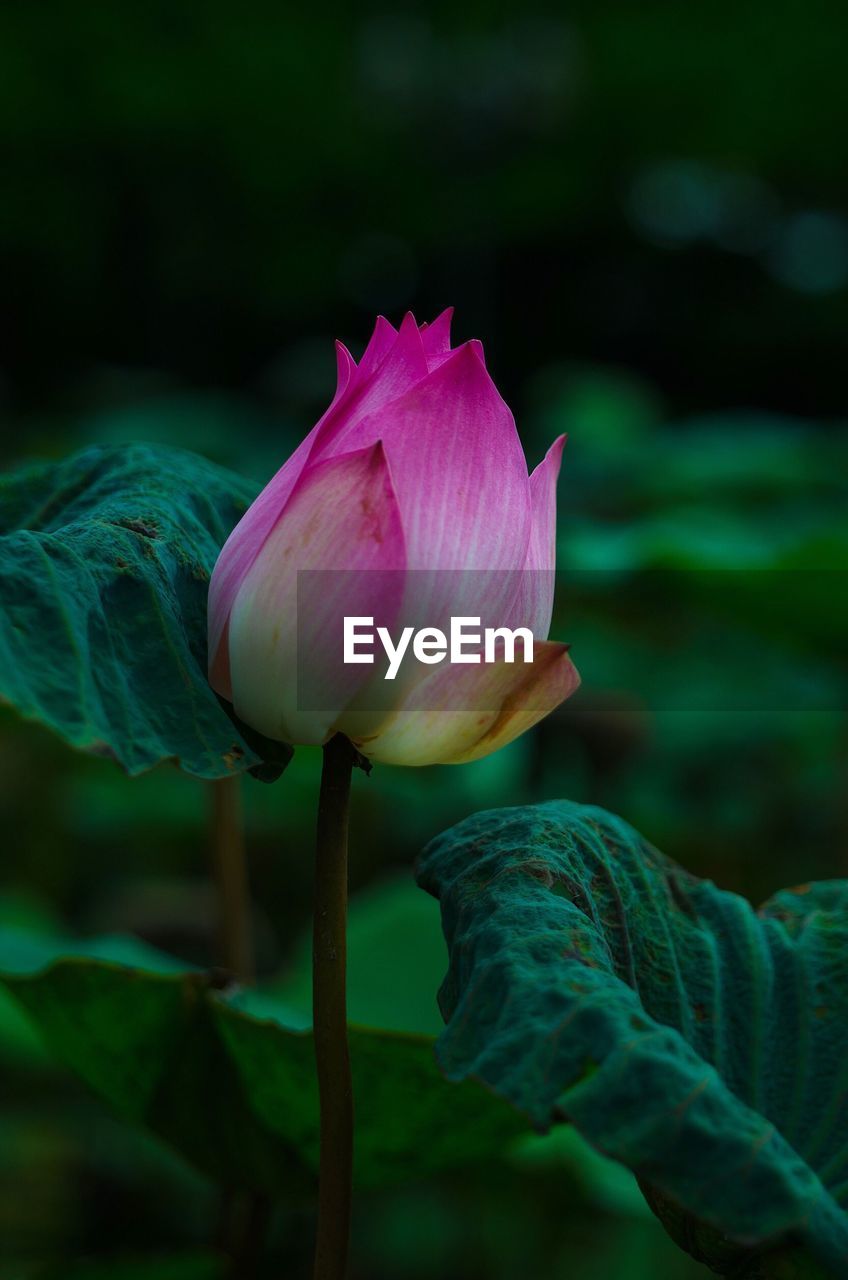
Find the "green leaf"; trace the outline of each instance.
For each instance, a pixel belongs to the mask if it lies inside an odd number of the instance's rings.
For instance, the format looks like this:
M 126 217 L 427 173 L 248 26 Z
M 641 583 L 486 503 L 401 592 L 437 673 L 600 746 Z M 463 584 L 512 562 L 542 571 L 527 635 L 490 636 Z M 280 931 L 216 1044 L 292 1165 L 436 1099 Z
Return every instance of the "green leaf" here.
M 848 881 L 823 883 L 779 894 L 760 910 L 673 865 L 621 820 L 595 808 L 559 802 L 477 815 L 435 840 L 423 854 L 420 882 L 440 899 L 451 964 L 439 998 L 448 1024 L 438 1043 L 439 1059 L 451 1080 L 477 1079 L 508 1100 L 542 1130 L 562 1119 L 571 1121 L 593 1145 L 636 1171 L 655 1210 L 689 1251 L 727 1275 L 781 1240 L 798 1239 L 837 1277 L 848 1272 Z
M 119 1114 L 166 1139 L 202 1171 L 223 1184 L 288 1195 L 312 1194 L 318 1161 L 318 1107 L 311 1031 L 280 1002 L 255 992 L 215 989 L 205 973 L 170 973 L 163 961 L 153 970 L 82 957 L 60 959 L 44 968 L 34 955 L 27 971 L 18 951 L 17 972 L 9 966 L 0 977 L 41 1032 L 51 1053 L 74 1071 Z M 350 1039 L 357 1122 L 356 1179 L 360 1187 L 380 1185 L 491 1157 L 527 1128 L 525 1120 L 473 1082 L 459 1087 L 447 1083 L 436 1064 L 431 1037 L 351 1027 Z
M 66 461 L 33 465 L 0 478 L 0 695 L 26 716 L 43 722 L 76 747 L 112 756 L 132 775 L 170 759 L 195 776 L 216 779 L 275 759 L 277 773 L 292 753 L 236 727 L 206 680 L 206 601 L 209 578 L 221 545 L 256 493 L 252 484 L 196 455 L 172 448 L 140 445 L 90 448 Z
M 347 1002 L 349 1020 L 363 1025 L 434 1035 L 443 1027 L 435 996 L 448 960 L 436 902 L 417 888 L 408 871 L 368 886 L 351 896 L 348 917 Z M 285 977 L 275 982 L 273 990 L 288 1007 L 299 1010 L 308 1026 L 311 1021 L 312 983 L 312 934 L 309 928 L 297 944 L 292 963 Z

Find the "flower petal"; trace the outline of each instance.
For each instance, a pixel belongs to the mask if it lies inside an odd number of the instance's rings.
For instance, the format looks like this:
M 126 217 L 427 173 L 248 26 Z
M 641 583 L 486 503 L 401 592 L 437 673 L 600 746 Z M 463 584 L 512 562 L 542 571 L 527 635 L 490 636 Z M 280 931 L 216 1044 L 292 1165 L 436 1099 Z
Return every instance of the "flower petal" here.
M 372 760 L 401 765 L 424 765 L 438 763 L 465 763 L 490 754 L 525 732 L 574 692 L 581 681 L 564 644 L 536 641 L 533 664 L 500 662 L 475 665 L 441 665 L 412 688 L 403 703 L 376 733 L 368 737 L 354 738 L 355 744 Z
M 359 364 L 359 375 L 362 380 L 369 377 L 375 372 L 397 340 L 398 332 L 386 318 L 381 315 L 377 318 L 372 336 L 367 345 Z
M 272 529 L 282 513 L 309 459 L 323 424 L 345 399 L 357 366 L 342 343 L 336 342 L 337 384 L 333 401 L 327 411 L 265 487 L 230 534 L 216 562 L 210 582 L 208 604 L 208 648 L 210 672 L 223 670 L 224 664 L 219 651 L 233 604 L 242 582 Z M 228 696 L 212 676 L 213 685 L 224 696 Z
M 432 323 L 420 325 L 421 339 L 428 366 L 431 371 L 444 361 L 451 352 L 450 337 L 451 326 L 454 310 L 452 306 L 442 312 Z
M 503 704 L 497 719 L 471 750 L 453 757 L 448 763 L 465 763 L 485 757 L 517 738 L 546 716 L 575 692 L 581 683 L 581 678 L 568 653 L 568 646 L 559 642 L 537 641 L 534 647 L 536 673 L 530 676 L 526 684 L 513 686 Z
M 370 376 L 363 376 L 361 365 L 353 380 L 349 393 L 323 417 L 316 439 L 314 461 L 359 449 L 381 437 L 379 433 L 363 436 L 359 429 L 362 419 L 377 415 L 386 404 L 402 396 L 427 376 L 428 368 L 418 327 L 411 313 L 406 314 L 395 340 Z
M 383 409 L 362 420 L 352 434 L 358 448 L 382 438 L 403 517 L 409 567 L 417 569 L 495 569 L 522 568 L 526 560 L 530 523 L 530 494 L 526 464 L 512 415 L 470 344 L 463 344 L 438 369 Z
M 349 351 L 341 341 L 336 340 L 335 346 L 337 366 L 337 379 L 336 388 L 333 399 L 326 413 L 334 409 L 344 396 L 350 385 L 357 368 L 354 360 Z
M 218 694 L 229 702 L 233 700 L 230 669 L 229 648 L 229 612 L 224 621 L 220 639 L 215 650 L 210 652 L 208 667 L 208 679 L 211 686 Z
M 519 576 L 518 592 L 510 611 L 507 626 L 529 626 L 537 639 L 545 639 L 549 632 L 552 614 L 555 583 L 556 553 L 556 488 L 566 436 L 562 435 L 552 444 L 543 460 L 530 475 L 531 521 L 527 555 L 523 572 Z
M 551 445 L 543 460 L 530 475 L 531 527 L 526 568 L 535 569 L 554 569 L 556 562 L 556 486 L 561 466 L 562 454 L 567 439 L 566 435 L 560 435 Z
M 271 738 L 291 742 L 323 742 L 343 707 L 374 671 L 372 666 L 341 663 L 342 617 L 372 615 L 378 625 L 392 626 L 402 599 L 405 561 L 404 542 L 399 510 L 381 443 L 310 467 L 302 474 L 283 517 L 272 530 L 238 592 L 229 624 L 230 673 L 234 708 L 244 721 Z
M 464 344 L 432 373 L 403 396 L 361 422 L 354 435 L 360 447 L 382 437 L 402 514 L 409 569 L 431 571 L 418 575 L 405 607 L 404 622 L 419 627 L 425 625 L 447 629 L 451 615 L 480 616 L 489 624 L 502 625 L 518 588 L 519 572 L 473 573 L 477 570 L 519 571 L 525 563 L 530 523 L 529 481 L 524 456 L 511 414 L 470 344 Z
M 474 351 L 484 368 L 487 368 L 486 363 L 484 347 L 481 341 L 477 339 L 470 339 L 469 344 Z

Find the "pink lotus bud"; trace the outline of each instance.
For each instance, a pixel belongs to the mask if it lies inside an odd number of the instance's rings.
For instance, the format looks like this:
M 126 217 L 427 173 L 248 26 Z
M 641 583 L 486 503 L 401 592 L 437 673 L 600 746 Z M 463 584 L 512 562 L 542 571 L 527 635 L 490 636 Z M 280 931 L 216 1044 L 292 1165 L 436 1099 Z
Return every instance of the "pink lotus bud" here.
M 546 641 L 552 612 L 555 560 L 556 484 L 565 437 L 557 439 L 530 477 L 512 415 L 486 371 L 481 344 L 471 341 L 451 350 L 449 310 L 428 326 L 407 315 L 398 331 L 381 316 L 358 367 L 342 344 L 337 344 L 338 386 L 331 406 L 250 508 L 226 542 L 215 567 L 209 593 L 210 682 L 246 723 L 277 741 L 318 744 L 343 731 L 369 758 L 399 764 L 459 763 L 482 757 L 511 741 L 574 692 L 580 680 L 563 644 Z M 386 679 L 386 665 L 341 662 L 342 619 L 364 616 L 393 633 L 410 623 L 448 628 L 451 617 L 471 614 L 496 627 L 525 628 L 532 633 L 532 661 L 409 662 L 398 679 Z

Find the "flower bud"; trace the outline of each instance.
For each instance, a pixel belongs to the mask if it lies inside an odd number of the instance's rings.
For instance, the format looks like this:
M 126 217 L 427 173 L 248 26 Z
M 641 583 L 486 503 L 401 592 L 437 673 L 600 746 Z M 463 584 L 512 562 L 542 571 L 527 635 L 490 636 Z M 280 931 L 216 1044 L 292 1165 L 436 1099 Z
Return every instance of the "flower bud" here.
M 255 501 L 224 545 L 212 576 L 209 599 L 210 682 L 246 723 L 271 738 L 291 743 L 320 743 L 342 731 L 371 759 L 401 764 L 460 763 L 486 755 L 515 738 L 575 691 L 580 679 L 563 644 L 547 641 L 552 611 L 555 561 L 556 486 L 564 437 L 557 440 L 530 476 L 512 416 L 487 371 L 479 342 L 450 347 L 450 311 L 425 326 L 407 314 L 398 332 L 381 317 L 358 367 L 342 344 L 337 344 L 338 385 L 329 409 Z M 341 661 L 343 619 L 364 616 L 388 633 L 450 627 L 452 618 L 471 615 L 492 626 L 532 631 L 532 662 L 468 657 L 458 662 L 408 659 L 399 678 L 386 679 L 386 662 Z

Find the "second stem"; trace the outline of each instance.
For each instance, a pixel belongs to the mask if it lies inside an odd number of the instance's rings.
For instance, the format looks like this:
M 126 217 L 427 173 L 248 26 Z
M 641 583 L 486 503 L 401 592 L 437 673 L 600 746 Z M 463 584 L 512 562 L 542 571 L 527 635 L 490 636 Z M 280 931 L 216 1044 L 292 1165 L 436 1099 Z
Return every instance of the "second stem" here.
M 353 1103 L 347 1031 L 346 990 L 346 937 L 348 882 L 348 832 L 351 773 L 356 757 L 350 741 L 339 733 L 323 747 L 323 763 L 318 812 L 315 875 L 313 943 L 313 1024 L 320 1107 L 320 1161 L 318 1219 L 314 1271 L 314 1280 L 343 1280 L 346 1268 L 350 1225 L 353 1149 Z
M 253 964 L 250 897 L 243 825 L 240 778 L 217 779 L 211 783 L 213 800 L 212 819 L 212 835 L 217 902 L 220 964 L 240 983 L 247 983 L 253 980 Z

